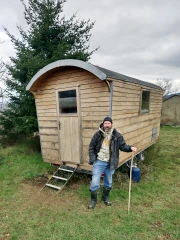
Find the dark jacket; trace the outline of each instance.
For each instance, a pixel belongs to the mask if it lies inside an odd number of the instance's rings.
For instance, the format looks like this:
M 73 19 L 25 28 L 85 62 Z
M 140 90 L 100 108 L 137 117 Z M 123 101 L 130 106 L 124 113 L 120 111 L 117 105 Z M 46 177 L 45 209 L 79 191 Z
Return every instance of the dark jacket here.
M 126 144 L 124 139 L 122 135 L 121 135 L 115 128 L 112 133 L 112 136 L 110 144 L 110 169 L 113 170 L 117 168 L 118 167 L 119 157 L 119 150 L 126 152 L 132 152 L 131 147 L 131 146 Z M 104 137 L 103 138 L 103 134 L 99 129 L 99 131 L 95 133 L 89 145 L 89 164 L 94 164 L 97 160 L 97 154 L 99 153 Z M 102 127 L 102 124 L 99 126 Z

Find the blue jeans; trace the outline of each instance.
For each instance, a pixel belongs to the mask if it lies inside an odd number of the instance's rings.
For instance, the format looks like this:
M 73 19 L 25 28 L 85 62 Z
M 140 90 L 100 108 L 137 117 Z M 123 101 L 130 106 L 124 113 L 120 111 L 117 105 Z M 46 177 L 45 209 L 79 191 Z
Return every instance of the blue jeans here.
M 102 161 L 98 160 L 97 161 L 93 166 L 92 176 L 92 180 L 90 186 L 90 190 L 92 191 L 96 191 L 100 186 L 100 182 L 101 176 L 104 172 L 104 187 L 107 188 L 111 188 L 112 186 L 112 175 L 113 175 L 115 170 L 110 170 L 110 164 L 107 162 Z

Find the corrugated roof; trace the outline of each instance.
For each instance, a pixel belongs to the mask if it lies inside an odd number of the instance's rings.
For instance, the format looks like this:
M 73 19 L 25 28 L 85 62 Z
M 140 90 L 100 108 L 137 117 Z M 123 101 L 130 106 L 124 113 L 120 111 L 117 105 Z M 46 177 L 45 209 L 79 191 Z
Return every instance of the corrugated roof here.
M 155 84 L 144 81 L 134 78 L 118 73 L 104 68 L 100 67 L 96 65 L 93 66 L 95 66 L 100 70 L 105 73 L 108 77 L 115 79 L 117 79 L 125 81 L 134 83 L 143 85 L 154 88 L 158 89 L 163 90 L 161 87 Z
M 176 93 L 168 95 L 167 95 L 163 97 L 163 101 L 167 100 L 175 96 L 180 96 L 180 93 Z

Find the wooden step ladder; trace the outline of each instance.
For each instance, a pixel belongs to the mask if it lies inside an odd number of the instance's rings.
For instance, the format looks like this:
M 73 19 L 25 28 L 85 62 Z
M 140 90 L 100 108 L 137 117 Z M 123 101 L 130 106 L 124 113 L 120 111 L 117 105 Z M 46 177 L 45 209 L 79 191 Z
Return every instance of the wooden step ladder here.
M 66 185 L 73 175 L 77 169 L 78 167 L 78 165 L 74 165 L 74 167 L 62 165 L 60 166 L 59 166 L 53 175 L 43 187 L 41 190 L 42 190 L 46 187 L 50 187 L 55 189 L 59 191 L 63 191 L 62 190 Z

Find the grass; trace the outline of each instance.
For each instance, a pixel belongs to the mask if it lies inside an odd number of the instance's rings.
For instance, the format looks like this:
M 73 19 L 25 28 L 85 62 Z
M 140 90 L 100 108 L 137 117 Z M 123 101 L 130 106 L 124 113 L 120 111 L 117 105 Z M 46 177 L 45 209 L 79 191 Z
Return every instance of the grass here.
M 48 189 L 40 190 L 47 178 L 54 170 L 49 164 L 42 162 L 41 155 L 33 152 L 25 145 L 21 145 L 7 148 L 0 150 L 0 211 L 1 215 L 0 234 L 0 240 L 16 239 L 19 240 L 23 239 L 52 240 L 70 239 L 77 240 L 89 240 L 109 239 L 116 240 L 129 240 L 133 239 L 152 240 L 180 239 L 179 225 L 180 225 L 179 183 L 180 163 L 180 128 L 162 127 L 159 141 L 145 152 L 145 161 L 138 163 L 141 170 L 141 180 L 138 184 L 132 183 L 131 202 L 130 214 L 127 213 L 129 180 L 127 174 L 117 170 L 114 176 L 114 183 L 110 198 L 113 204 L 111 207 L 106 207 L 101 201 L 101 189 L 98 198 L 99 200 L 95 210 L 91 211 L 87 209 L 89 202 L 89 189 L 90 176 L 75 174 L 72 181 L 61 193 L 57 194 L 55 190 Z

